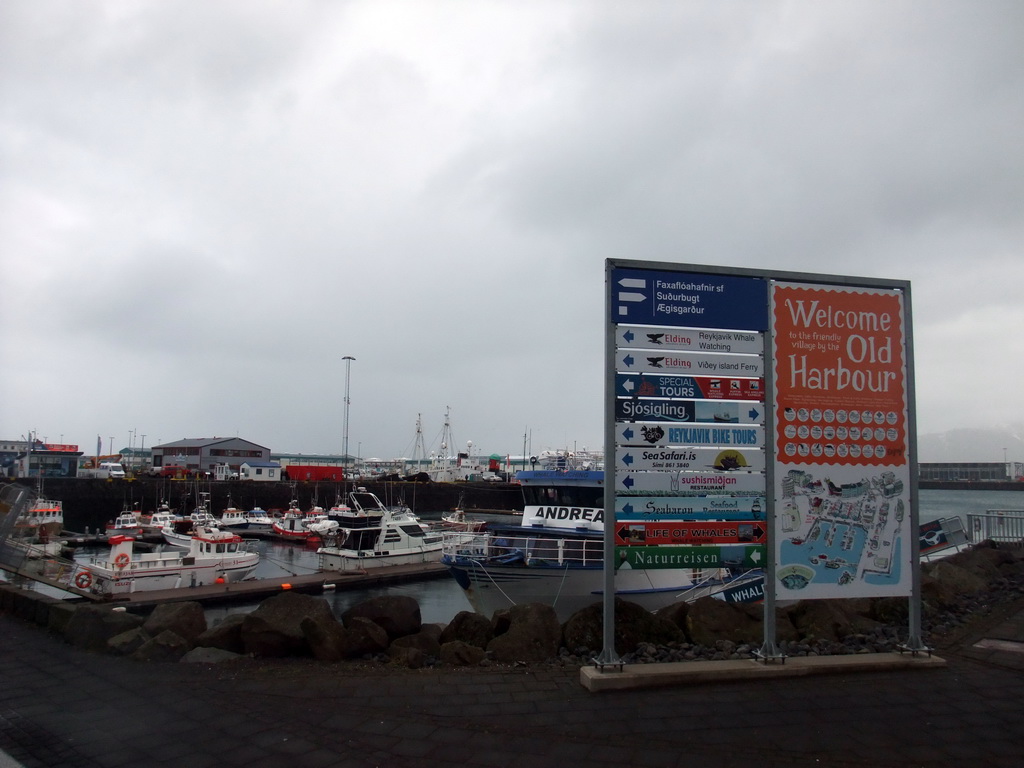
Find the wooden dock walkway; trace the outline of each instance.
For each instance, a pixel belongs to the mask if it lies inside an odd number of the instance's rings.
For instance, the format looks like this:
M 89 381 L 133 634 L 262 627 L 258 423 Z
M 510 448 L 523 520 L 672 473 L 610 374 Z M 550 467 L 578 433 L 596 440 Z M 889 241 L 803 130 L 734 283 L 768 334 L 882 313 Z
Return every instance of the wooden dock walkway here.
M 164 603 L 192 601 L 208 604 L 253 601 L 263 599 L 288 590 L 311 594 L 332 590 L 364 589 L 375 586 L 443 578 L 449 578 L 446 567 L 440 563 L 420 563 L 418 564 L 385 566 L 350 572 L 324 571 L 303 575 L 244 580 L 240 582 L 160 590 L 152 590 L 106 596 L 79 589 L 48 577 L 35 568 L 14 568 L 0 564 L 4 570 L 98 603 L 136 607 L 150 607 Z

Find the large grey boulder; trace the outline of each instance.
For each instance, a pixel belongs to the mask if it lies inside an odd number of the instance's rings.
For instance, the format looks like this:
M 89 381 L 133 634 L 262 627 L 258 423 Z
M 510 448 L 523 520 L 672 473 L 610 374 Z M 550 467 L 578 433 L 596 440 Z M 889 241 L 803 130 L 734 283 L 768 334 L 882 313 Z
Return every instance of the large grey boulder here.
M 725 602 L 711 597 L 703 597 L 690 604 L 686 619 L 687 635 L 693 643 L 714 648 L 718 640 L 725 640 L 740 644 L 759 642 L 763 637 L 763 622 L 739 605 Z
M 195 647 L 182 656 L 180 660 L 183 663 L 194 663 L 215 664 L 238 659 L 245 657 L 227 650 L 214 647 Z
M 329 621 L 310 617 L 303 618 L 300 627 L 313 656 L 321 662 L 334 663 L 342 661 L 352 653 L 348 630 L 332 616 Z
M 169 630 L 165 630 L 147 641 L 129 656 L 134 660 L 148 662 L 178 662 L 192 648 L 192 644 L 184 638 Z
M 616 597 L 615 606 L 615 644 L 617 654 L 633 653 L 641 642 L 664 645 L 685 640 L 684 632 L 669 619 L 651 613 L 639 605 Z M 603 648 L 603 628 L 604 616 L 603 603 L 596 603 L 578 611 L 567 620 L 562 633 L 564 646 L 572 651 L 583 648 L 596 652 Z
M 860 615 L 856 601 L 834 600 L 806 600 L 797 604 L 789 614 L 792 622 L 802 640 L 816 640 L 839 641 L 851 634 L 868 632 L 878 626 L 878 622 Z
M 93 605 L 80 605 L 68 619 L 64 631 L 64 638 L 71 645 L 91 651 L 103 653 L 108 650 L 108 640 L 120 634 L 139 627 L 143 624 L 141 617 L 122 611 L 115 610 L 109 606 Z
M 240 631 L 244 652 L 259 657 L 311 656 L 312 652 L 302 629 L 302 620 L 308 618 L 320 621 L 326 621 L 334 618 L 329 605 L 325 599 L 288 591 L 264 600 L 257 609 L 245 616 L 242 622 Z
M 143 628 L 150 636 L 155 637 L 165 630 L 169 630 L 194 644 L 197 639 L 207 630 L 207 621 L 203 607 L 199 602 L 188 601 L 177 603 L 169 603 L 158 605 L 143 623 Z
M 439 642 L 443 644 L 451 642 L 460 642 L 485 649 L 494 636 L 491 621 L 482 615 L 471 611 L 460 611 L 451 621 L 440 634 Z
M 107 643 L 107 647 L 108 651 L 116 655 L 127 656 L 131 655 L 152 638 L 142 627 L 137 627 L 112 637 Z
M 437 639 L 431 631 L 421 631 L 417 633 L 394 639 L 391 643 L 389 650 L 399 648 L 415 648 L 419 650 L 427 657 L 438 658 L 440 655 L 440 650 L 441 646 Z
M 561 642 L 561 626 L 553 607 L 545 604 L 533 603 L 515 606 L 508 610 L 508 630 L 490 641 L 486 650 L 491 653 L 496 661 L 508 663 L 522 662 L 529 663 L 545 661 L 557 656 Z
M 238 614 L 230 614 L 221 621 L 208 629 L 196 638 L 195 644 L 199 647 L 206 647 L 218 649 L 240 655 L 246 653 L 241 633 L 242 624 L 247 614 Z
M 387 632 L 379 625 L 370 619 L 358 616 L 350 618 L 345 627 L 348 633 L 349 653 L 351 657 L 356 658 L 379 653 L 386 651 L 390 642 Z
M 391 639 L 417 633 L 421 628 L 422 622 L 419 604 L 413 597 L 385 595 L 365 600 L 351 607 L 342 614 L 342 622 L 347 628 L 353 618 L 365 618 L 373 621 L 383 628 Z
M 479 666 L 487 657 L 486 651 L 479 647 L 459 640 L 455 640 L 441 644 L 439 660 L 444 664 L 455 666 Z

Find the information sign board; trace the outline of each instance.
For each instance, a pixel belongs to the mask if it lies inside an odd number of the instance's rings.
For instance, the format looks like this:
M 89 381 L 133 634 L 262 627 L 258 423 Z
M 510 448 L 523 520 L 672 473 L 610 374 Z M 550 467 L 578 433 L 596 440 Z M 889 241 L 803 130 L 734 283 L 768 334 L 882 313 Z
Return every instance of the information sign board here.
M 758 448 L 764 445 L 764 427 L 757 425 L 695 424 L 675 424 L 630 422 L 617 425 L 616 430 L 617 445 L 621 447 L 632 446 L 652 447 L 671 446 L 725 446 L 729 447 Z
M 619 421 L 652 421 L 704 423 L 721 425 L 747 423 L 764 423 L 765 409 L 758 403 L 744 403 L 740 401 L 715 401 L 666 399 L 652 398 L 650 399 L 617 399 L 615 405 L 615 418 Z
M 764 543 L 766 530 L 762 522 L 747 522 L 717 521 L 707 522 L 679 521 L 677 522 L 651 522 L 619 523 L 616 527 L 616 545 L 621 546 L 656 545 L 698 545 L 732 543 Z
M 694 520 L 711 519 L 734 520 L 765 520 L 765 499 L 761 496 L 694 496 L 621 496 L 616 498 L 615 519 L 621 521 L 664 520 Z
M 765 563 L 765 551 L 762 545 L 741 545 L 703 546 L 638 546 L 616 547 L 616 561 L 619 568 L 665 569 L 676 568 L 716 568 L 727 567 L 748 569 L 760 567 Z
M 714 330 L 706 328 L 655 328 L 636 326 L 620 325 L 616 332 L 616 345 L 619 349 L 634 348 L 653 350 L 690 351 L 727 353 L 764 354 L 764 335 L 758 332 Z
M 760 377 L 763 373 L 763 362 L 761 356 L 733 354 L 712 354 L 700 352 L 670 352 L 655 350 L 640 350 L 626 349 L 618 352 L 616 356 L 616 369 L 620 371 L 644 373 L 687 374 L 700 374 L 708 376 L 733 376 Z
M 715 399 L 764 401 L 764 378 L 709 377 L 666 375 L 617 373 L 616 378 L 616 395 L 620 397 L 637 397 Z
M 776 594 L 780 599 L 895 596 L 910 594 L 913 576 L 911 535 L 907 380 L 903 293 L 895 289 L 778 282 L 771 285 L 775 434 L 770 436 L 774 467 Z
M 616 472 L 615 491 L 622 495 L 652 495 L 660 493 L 667 495 L 705 495 L 730 494 L 763 495 L 765 491 L 765 479 L 762 474 L 749 472 L 655 472 Z
M 672 471 L 703 471 L 710 470 L 731 471 L 736 470 L 763 471 L 765 467 L 764 451 L 757 449 L 674 447 L 629 447 L 616 449 L 615 470 L 647 471 L 651 470 Z
M 623 268 L 613 268 L 611 272 L 611 322 L 646 325 L 763 331 L 768 329 L 767 306 L 763 282 L 756 278 L 714 274 L 685 274 L 681 272 Z

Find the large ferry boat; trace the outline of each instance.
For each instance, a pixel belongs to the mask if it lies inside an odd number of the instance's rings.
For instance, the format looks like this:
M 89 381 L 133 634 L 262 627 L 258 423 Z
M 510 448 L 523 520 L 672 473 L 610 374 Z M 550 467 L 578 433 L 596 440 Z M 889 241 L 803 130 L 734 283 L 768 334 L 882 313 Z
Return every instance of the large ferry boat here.
M 490 524 L 485 532 L 446 533 L 442 559 L 476 611 L 489 616 L 496 610 L 531 602 L 551 604 L 562 621 L 575 612 L 604 598 L 604 471 L 588 460 L 586 469 L 576 469 L 571 457 L 548 469 L 521 471 L 516 476 L 524 494 L 524 512 L 520 526 Z M 615 579 L 616 595 L 652 610 L 680 601 L 697 586 L 720 585 L 730 577 L 727 568 L 618 569 Z

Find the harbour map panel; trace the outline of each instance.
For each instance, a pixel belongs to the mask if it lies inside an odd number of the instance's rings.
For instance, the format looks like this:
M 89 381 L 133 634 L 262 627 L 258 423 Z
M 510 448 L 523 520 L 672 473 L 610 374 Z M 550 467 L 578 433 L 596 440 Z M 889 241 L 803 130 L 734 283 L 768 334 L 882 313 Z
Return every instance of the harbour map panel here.
M 775 518 L 776 593 L 779 599 L 847 598 L 910 595 L 912 570 L 906 345 L 903 296 L 899 290 L 779 283 L 772 284 L 773 370 L 775 397 L 775 433 L 772 437 L 775 466 Z

